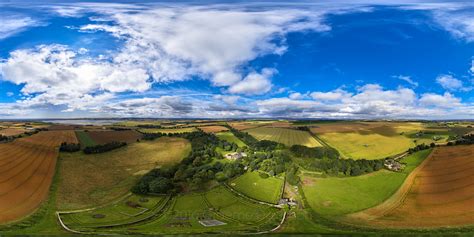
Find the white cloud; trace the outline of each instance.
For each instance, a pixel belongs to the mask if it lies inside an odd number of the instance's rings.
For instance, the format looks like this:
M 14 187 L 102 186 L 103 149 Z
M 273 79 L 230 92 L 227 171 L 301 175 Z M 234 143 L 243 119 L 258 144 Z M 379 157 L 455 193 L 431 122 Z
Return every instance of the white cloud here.
M 229 93 L 240 94 L 255 95 L 267 93 L 272 88 L 272 84 L 270 78 L 275 72 L 275 70 L 264 68 L 261 73 L 252 72 L 247 75 L 244 79 L 233 85 L 229 89 Z
M 8 92 L 5 94 L 9 97 L 15 96 L 14 95 L 14 93 L 12 92 Z
M 455 97 L 451 94 L 447 92 L 442 95 L 435 94 L 431 93 L 426 93 L 421 96 L 420 101 L 421 105 L 426 106 L 432 106 L 446 108 L 455 108 L 459 106 L 461 106 L 461 101 L 460 99 Z
M 156 82 L 165 82 L 186 80 L 196 75 L 202 77 L 207 78 L 216 86 L 229 86 L 232 93 L 259 93 L 269 90 L 269 77 L 260 77 L 255 73 L 246 74 L 241 70 L 250 61 L 261 56 L 271 54 L 283 54 L 287 49 L 283 39 L 288 32 L 309 30 L 316 31 L 328 31 L 330 27 L 322 23 L 323 17 L 326 12 L 312 12 L 300 10 L 274 10 L 262 9 L 258 11 L 247 11 L 240 9 L 220 9 L 209 7 L 160 7 L 138 12 L 117 12 L 108 16 L 109 22 L 102 22 L 81 27 L 82 32 L 102 30 L 110 33 L 126 41 L 125 47 L 114 57 L 114 62 L 121 64 L 135 63 L 148 70 Z M 253 88 L 243 85 L 243 79 L 257 86 L 264 84 L 266 88 Z M 113 21 L 114 25 L 106 24 Z
M 290 99 L 294 100 L 303 99 L 305 96 L 302 94 L 298 92 L 293 92 L 295 93 L 291 93 L 289 96 Z
M 444 89 L 451 91 L 469 91 L 473 89 L 470 87 L 466 87 L 464 86 L 462 81 L 456 78 L 455 78 L 451 75 L 441 75 L 436 78 L 436 82 L 441 85 Z
M 261 115 L 268 116 L 325 118 L 329 117 L 348 118 L 427 118 L 431 119 L 440 118 L 465 118 L 471 116 L 474 112 L 472 104 L 462 103 L 460 98 L 457 98 L 450 93 L 446 93 L 442 95 L 430 93 L 423 94 L 419 96 L 411 89 L 403 88 L 399 88 L 395 90 L 386 90 L 379 85 L 375 84 L 368 84 L 359 88 L 354 94 L 338 89 L 334 91 L 326 92 L 313 92 L 312 95 L 316 95 L 315 100 L 283 98 L 273 98 L 254 102 L 259 109 Z
M 442 5 L 425 10 L 431 10 L 435 21 L 438 24 L 453 35 L 454 37 L 465 40 L 469 42 L 474 42 L 474 15 L 473 6 L 460 3 L 454 3 L 449 7 Z
M 314 99 L 316 100 L 327 101 L 337 101 L 351 96 L 351 94 L 341 89 L 338 89 L 334 91 L 324 92 L 313 92 L 309 95 Z
M 408 83 L 414 87 L 418 87 L 419 84 L 413 80 L 410 76 L 400 75 L 396 75 L 391 77 L 404 81 Z
M 91 101 L 103 102 L 105 98 L 113 98 L 112 93 L 125 92 L 129 91 L 136 92 L 142 92 L 148 90 L 152 84 L 148 81 L 149 77 L 145 70 L 129 65 L 118 65 L 105 61 L 99 61 L 91 59 L 78 57 L 77 53 L 64 46 L 58 45 L 44 45 L 33 49 L 13 51 L 8 59 L 0 63 L 0 74 L 4 80 L 9 81 L 18 85 L 24 85 L 21 90 L 22 93 L 28 96 L 27 103 L 40 103 L 56 105 L 68 105 L 69 108 L 80 109 L 80 105 L 93 103 Z
M 39 22 L 29 17 L 21 16 L 14 16 L 0 15 L 0 40 L 11 36 L 25 30 L 25 29 L 29 27 L 36 26 L 40 23 Z

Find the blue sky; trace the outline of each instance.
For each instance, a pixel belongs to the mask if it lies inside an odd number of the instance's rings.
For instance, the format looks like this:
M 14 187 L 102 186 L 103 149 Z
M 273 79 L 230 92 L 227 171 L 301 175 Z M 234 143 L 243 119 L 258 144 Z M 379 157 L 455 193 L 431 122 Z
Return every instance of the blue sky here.
M 279 2 L 269 3 L 217 2 L 194 2 L 180 3 L 145 1 L 140 3 L 100 2 L 70 2 L 62 3 L 21 1 L 0 3 L 0 118 L 139 117 L 190 117 L 223 118 L 252 117 L 402 119 L 471 119 L 474 113 L 474 4 L 458 2 L 440 3 L 393 3 L 389 1 L 376 5 L 365 2 L 347 4 L 337 1 L 316 4 Z

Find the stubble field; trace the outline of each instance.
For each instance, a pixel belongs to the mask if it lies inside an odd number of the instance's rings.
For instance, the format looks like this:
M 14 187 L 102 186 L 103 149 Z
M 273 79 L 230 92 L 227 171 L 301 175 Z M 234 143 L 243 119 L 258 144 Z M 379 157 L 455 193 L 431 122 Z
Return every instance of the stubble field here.
M 308 132 L 285 128 L 278 128 L 262 127 L 246 130 L 244 130 L 254 137 L 259 140 L 268 140 L 278 142 L 284 144 L 288 146 L 297 145 L 304 145 L 310 147 L 317 147 L 322 145 L 313 137 Z
M 353 219 L 373 225 L 388 227 L 419 228 L 434 227 L 472 225 L 474 218 L 474 145 L 468 146 L 442 147 L 436 149 L 428 159 L 415 171 L 407 179 L 404 184 L 395 195 L 385 202 L 378 206 L 353 215 Z

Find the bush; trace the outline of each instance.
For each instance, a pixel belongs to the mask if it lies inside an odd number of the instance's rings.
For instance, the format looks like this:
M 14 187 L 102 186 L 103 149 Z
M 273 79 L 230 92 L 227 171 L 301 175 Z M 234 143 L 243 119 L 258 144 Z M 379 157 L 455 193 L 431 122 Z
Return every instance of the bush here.
M 68 143 L 65 142 L 61 143 L 61 145 L 59 149 L 62 152 L 74 152 L 79 151 L 81 147 L 80 148 L 80 144 L 72 143 Z

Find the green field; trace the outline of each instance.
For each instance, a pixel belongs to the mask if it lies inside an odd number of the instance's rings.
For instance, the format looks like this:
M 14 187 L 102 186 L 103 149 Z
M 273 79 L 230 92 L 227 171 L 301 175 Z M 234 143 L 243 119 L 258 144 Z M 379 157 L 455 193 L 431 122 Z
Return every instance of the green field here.
M 325 133 L 318 136 L 324 141 L 339 151 L 343 157 L 355 159 L 380 159 L 403 153 L 409 148 L 415 145 L 412 140 L 402 135 L 386 136 L 375 133 L 367 134 L 363 134 L 356 132 L 351 133 Z
M 88 132 L 82 131 L 75 131 L 77 138 L 78 138 L 82 148 L 83 147 L 93 146 L 97 145 L 93 139 L 86 133 Z
M 229 141 L 227 142 L 232 142 L 236 144 L 240 147 L 242 147 L 246 146 L 246 144 L 238 138 L 233 135 L 233 133 L 229 132 L 221 132 L 216 134 L 218 138 L 220 138 L 222 140 Z
M 316 147 L 321 145 L 314 137 L 313 138 L 309 132 L 285 128 L 275 128 L 263 127 L 260 127 L 252 129 L 244 130 L 254 137 L 259 140 L 268 140 L 278 142 L 286 145 L 287 146 L 298 145 L 302 145 L 310 147 Z
M 139 201 L 142 196 L 131 196 L 97 209 L 70 214 L 60 214 L 67 226 L 75 230 L 98 233 L 122 233 L 126 232 L 134 234 L 174 234 L 207 233 L 212 230 L 221 233 L 229 232 L 254 231 L 268 230 L 276 226 L 281 219 L 282 213 L 279 209 L 249 201 L 234 194 L 224 186 L 218 186 L 206 192 L 181 195 L 172 198 L 143 196 L 148 200 L 149 204 L 144 204 Z M 125 205 L 127 200 L 131 200 L 142 205 L 146 210 L 140 211 Z M 210 226 L 205 226 L 199 221 L 211 220 L 220 221 L 222 225 Z M 102 214 L 101 218 L 97 218 L 97 214 Z
M 325 178 L 314 178 L 307 176 L 303 176 L 303 189 L 306 199 L 313 210 L 325 216 L 335 217 L 363 210 L 374 206 L 389 198 L 401 185 L 410 172 L 420 164 L 429 154 L 432 150 L 425 150 L 416 153 L 404 158 L 402 162 L 406 163 L 407 167 L 401 172 L 393 172 L 385 170 L 378 171 L 374 173 L 355 177 L 339 178 L 335 177 Z
M 140 132 L 145 133 L 168 133 L 166 134 L 173 133 L 185 133 L 197 131 L 197 129 L 193 127 L 188 127 L 186 128 L 172 128 L 168 129 L 164 128 L 157 129 L 159 128 L 149 128 L 139 129 Z
M 265 178 L 260 177 L 259 172 L 246 172 L 246 173 L 230 181 L 229 184 L 232 188 L 241 193 L 251 198 L 262 201 L 275 204 L 279 201 L 281 197 L 282 189 L 284 182 L 282 178 L 275 177 L 271 177 Z
M 131 144 L 119 149 L 103 153 L 86 155 L 81 152 L 65 153 L 60 153 L 61 166 L 59 166 L 60 173 L 57 200 L 57 205 L 60 210 L 67 210 L 98 206 L 112 201 L 126 194 L 139 177 L 155 167 L 179 163 L 191 150 L 191 145 L 187 140 L 180 138 L 163 137 L 152 141 L 144 141 Z
M 164 208 L 170 198 L 166 196 L 147 196 L 127 195 L 127 196 L 109 204 L 92 210 L 70 213 L 61 214 L 61 218 L 66 225 L 76 230 L 88 228 L 99 228 L 121 225 L 135 222 L 149 218 Z

